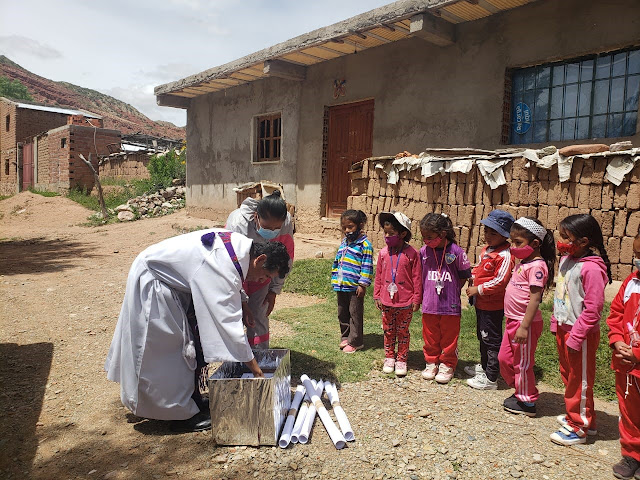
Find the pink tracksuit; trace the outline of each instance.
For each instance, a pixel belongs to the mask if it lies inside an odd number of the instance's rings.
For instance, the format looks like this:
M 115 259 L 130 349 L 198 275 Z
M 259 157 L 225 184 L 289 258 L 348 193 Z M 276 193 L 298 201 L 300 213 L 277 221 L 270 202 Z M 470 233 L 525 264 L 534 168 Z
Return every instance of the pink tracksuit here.
M 535 351 L 543 328 L 542 315 L 540 310 L 537 311 L 533 320 L 530 325 L 526 344 L 513 343 L 514 336 L 524 317 L 530 298 L 530 286 L 544 287 L 548 277 L 548 269 L 543 259 L 535 259 L 529 262 L 516 265 L 505 292 L 504 310 L 506 319 L 505 330 L 499 354 L 500 372 L 504 380 L 510 387 L 515 388 L 515 397 L 522 402 L 537 402 L 538 396 L 533 369 L 535 362 Z

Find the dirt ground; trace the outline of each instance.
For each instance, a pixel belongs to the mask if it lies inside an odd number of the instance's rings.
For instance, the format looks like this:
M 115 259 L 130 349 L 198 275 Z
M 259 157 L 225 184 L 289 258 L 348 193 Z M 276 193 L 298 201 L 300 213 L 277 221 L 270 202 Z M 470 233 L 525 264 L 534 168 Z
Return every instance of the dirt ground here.
M 0 202 L 0 290 L 2 294 L 0 313 L 0 478 L 102 478 L 106 473 L 135 460 L 140 472 L 127 478 L 152 478 L 152 474 L 165 473 L 197 443 L 209 447 L 210 437 L 205 435 L 167 437 L 139 434 L 127 421 L 135 421 L 119 403 L 119 385 L 106 381 L 103 365 L 117 319 L 130 265 L 137 254 L 150 245 L 188 230 L 217 226 L 215 222 L 189 216 L 184 210 L 168 216 L 129 223 L 120 223 L 96 228 L 81 226 L 91 212 L 66 198 L 42 196 L 25 192 Z M 296 258 L 315 257 L 318 251 L 331 258 L 338 242 L 328 237 L 309 238 L 296 239 Z M 320 300 L 300 295 L 284 294 L 279 296 L 276 308 L 310 305 Z M 172 451 L 161 456 L 149 451 L 169 441 Z M 273 322 L 273 336 L 289 334 L 286 325 Z
M 322 430 L 305 449 L 214 447 L 210 432 L 174 435 L 161 422 L 145 421 L 130 414 L 120 403 L 119 385 L 108 381 L 102 368 L 118 317 L 128 269 L 135 256 L 147 246 L 187 230 L 214 226 L 214 222 L 189 216 L 184 210 L 165 217 L 93 228 L 82 226 L 90 212 L 64 197 L 47 198 L 26 192 L 0 202 L 0 412 L 0 479 L 159 479 L 172 478 L 207 479 L 284 478 L 293 480 L 311 478 L 344 479 L 421 478 L 439 480 L 470 478 L 589 479 L 610 478 L 610 465 L 618 460 L 617 405 L 597 400 L 601 434 L 583 448 L 552 447 L 547 435 L 556 428 L 555 417 L 562 409 L 562 394 L 541 384 L 540 388 L 551 402 L 536 420 L 516 419 L 496 408 L 504 391 L 480 393 L 457 381 L 445 387 L 420 380 L 418 375 L 410 375 L 405 381 L 385 378 L 375 371 L 367 382 L 343 385 L 341 397 L 358 429 L 356 443 L 337 453 L 317 422 L 315 429 Z M 315 257 L 319 251 L 330 259 L 338 243 L 332 238 L 297 236 L 296 258 Z M 276 308 L 309 305 L 319 300 L 303 296 L 283 294 L 278 299 Z M 515 425 L 537 441 L 524 445 L 522 436 L 515 439 L 520 448 L 513 449 L 506 432 Z M 277 337 L 291 334 L 286 325 L 272 322 L 272 334 Z M 407 396 L 397 412 L 389 399 L 405 391 Z

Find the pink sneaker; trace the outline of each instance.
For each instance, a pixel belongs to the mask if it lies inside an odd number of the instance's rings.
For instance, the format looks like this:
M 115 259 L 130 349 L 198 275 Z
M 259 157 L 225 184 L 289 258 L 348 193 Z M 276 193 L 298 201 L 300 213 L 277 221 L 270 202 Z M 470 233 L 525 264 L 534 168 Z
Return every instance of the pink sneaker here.
M 436 382 L 442 384 L 447 384 L 452 378 L 454 374 L 454 369 L 444 364 L 440 364 L 437 375 L 435 377 Z
M 385 358 L 383 367 L 382 371 L 387 374 L 394 372 L 395 360 L 392 358 Z
M 396 362 L 395 367 L 395 375 L 398 376 L 402 377 L 407 375 L 407 366 L 406 362 Z
M 353 346 L 349 344 L 343 348 L 343 352 L 348 354 L 355 353 L 357 350 L 361 350 L 363 347 L 363 345 L 356 347 Z
M 340 342 L 339 347 L 340 349 L 344 349 L 348 344 L 348 340 L 345 339 Z

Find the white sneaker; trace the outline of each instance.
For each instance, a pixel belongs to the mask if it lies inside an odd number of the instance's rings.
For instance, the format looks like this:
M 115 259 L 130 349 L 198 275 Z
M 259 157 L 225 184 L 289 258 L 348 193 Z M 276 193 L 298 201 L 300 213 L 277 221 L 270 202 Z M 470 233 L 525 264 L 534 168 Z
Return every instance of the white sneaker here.
M 406 362 L 396 362 L 395 365 L 395 375 L 398 376 L 406 376 L 407 374 L 407 366 Z
M 444 364 L 439 365 L 438 373 L 435 377 L 436 382 L 443 384 L 447 384 L 452 378 L 454 373 L 454 369 Z
M 464 367 L 464 372 L 469 375 L 473 377 L 474 377 L 479 373 L 485 373 L 484 369 L 483 369 L 481 364 L 474 364 L 476 365 L 472 365 Z
M 427 380 L 432 380 L 436 377 L 438 370 L 438 366 L 437 364 L 427 363 L 425 368 L 422 372 L 422 377 Z
M 566 416 L 565 414 L 561 414 L 556 417 L 557 422 L 562 426 L 567 425 L 567 421 Z M 590 436 L 594 436 L 598 434 L 597 429 L 590 429 L 585 433 Z
M 479 372 L 472 378 L 467 380 L 467 384 L 471 387 L 475 389 L 482 390 L 497 390 L 497 381 L 490 381 L 484 372 Z
M 395 360 L 396 359 L 390 358 L 385 358 L 383 367 L 382 371 L 387 374 L 394 372 Z

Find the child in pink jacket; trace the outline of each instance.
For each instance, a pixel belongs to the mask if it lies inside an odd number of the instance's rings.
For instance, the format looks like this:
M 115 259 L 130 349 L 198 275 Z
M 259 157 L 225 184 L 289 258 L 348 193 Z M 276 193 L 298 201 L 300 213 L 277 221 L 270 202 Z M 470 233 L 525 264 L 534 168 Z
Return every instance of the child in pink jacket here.
M 421 264 L 418 251 L 407 243 L 411 237 L 411 222 L 408 217 L 400 212 L 384 212 L 379 214 L 379 221 L 384 231 L 387 246 L 379 252 L 374 283 L 374 300 L 377 308 L 382 311 L 385 358 L 383 370 L 386 374 L 395 371 L 396 376 L 405 376 L 407 372 L 407 360 L 410 339 L 409 326 L 413 313 L 419 309 L 422 295 Z M 396 339 L 398 344 L 397 357 L 395 351 Z
M 563 255 L 559 264 L 554 301 L 554 310 L 551 322 L 551 331 L 555 334 L 559 357 L 560 371 L 565 388 L 565 400 L 566 414 L 558 417 L 561 428 L 550 437 L 553 442 L 562 445 L 571 445 L 585 443 L 587 434 L 595 435 L 596 431 L 593 391 L 596 369 L 596 354 L 600 340 L 600 323 L 604 301 L 604 290 L 607 283 L 611 281 L 611 273 L 600 226 L 593 216 L 586 214 L 570 215 L 560 222 L 559 232 L 562 240 L 557 243 L 557 251 Z

